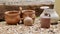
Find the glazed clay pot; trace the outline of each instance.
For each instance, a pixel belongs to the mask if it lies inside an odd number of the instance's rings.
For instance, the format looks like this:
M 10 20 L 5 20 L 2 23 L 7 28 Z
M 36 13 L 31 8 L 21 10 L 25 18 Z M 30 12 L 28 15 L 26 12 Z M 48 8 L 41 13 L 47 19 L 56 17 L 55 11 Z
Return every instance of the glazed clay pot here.
M 17 24 L 20 20 L 20 13 L 17 11 L 8 11 L 6 12 L 5 13 L 5 20 L 7 23 L 8 24 Z
M 35 11 L 33 10 L 23 10 L 22 12 L 23 16 L 22 14 L 23 18 L 23 19 L 28 16 L 32 18 L 34 21 L 36 16 L 35 15 Z

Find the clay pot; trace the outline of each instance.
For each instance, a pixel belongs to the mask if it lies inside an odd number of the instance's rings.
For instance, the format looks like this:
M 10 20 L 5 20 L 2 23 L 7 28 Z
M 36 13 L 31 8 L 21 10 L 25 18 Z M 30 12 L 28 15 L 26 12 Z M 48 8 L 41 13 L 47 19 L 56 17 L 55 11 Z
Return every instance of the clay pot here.
M 23 19 L 28 16 L 32 18 L 34 21 L 36 16 L 35 15 L 35 11 L 33 10 L 23 10 L 22 12 L 23 16 L 22 14 L 23 18 Z
M 20 13 L 17 11 L 8 11 L 6 12 L 5 13 L 5 20 L 7 23 L 8 24 L 17 24 L 20 20 Z
M 41 23 L 41 28 L 50 28 L 50 15 L 46 13 L 42 16 L 41 17 L 41 21 L 40 19 Z
M 29 17 L 25 17 L 24 21 L 24 25 L 31 26 L 33 25 L 33 19 Z

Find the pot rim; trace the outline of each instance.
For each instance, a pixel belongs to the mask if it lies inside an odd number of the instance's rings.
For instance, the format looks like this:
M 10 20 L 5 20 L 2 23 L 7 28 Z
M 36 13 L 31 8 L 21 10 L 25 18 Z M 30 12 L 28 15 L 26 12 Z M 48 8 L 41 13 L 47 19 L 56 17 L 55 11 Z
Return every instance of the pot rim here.
M 7 11 L 6 10 L 5 15 L 20 15 L 20 12 L 16 11 Z M 12 12 L 18 12 L 15 14 L 11 13 L 13 14 L 8 14 Z
M 22 10 L 22 13 L 24 13 L 28 11 L 35 13 L 35 11 L 33 10 Z

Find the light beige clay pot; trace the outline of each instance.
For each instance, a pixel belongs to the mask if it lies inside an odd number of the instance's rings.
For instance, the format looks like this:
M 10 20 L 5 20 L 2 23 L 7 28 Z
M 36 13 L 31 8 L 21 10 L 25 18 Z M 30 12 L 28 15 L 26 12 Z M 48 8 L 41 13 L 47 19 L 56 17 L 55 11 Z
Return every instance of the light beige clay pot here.
M 29 17 L 26 17 L 24 20 L 24 25 L 28 25 L 29 26 L 33 25 L 33 19 Z

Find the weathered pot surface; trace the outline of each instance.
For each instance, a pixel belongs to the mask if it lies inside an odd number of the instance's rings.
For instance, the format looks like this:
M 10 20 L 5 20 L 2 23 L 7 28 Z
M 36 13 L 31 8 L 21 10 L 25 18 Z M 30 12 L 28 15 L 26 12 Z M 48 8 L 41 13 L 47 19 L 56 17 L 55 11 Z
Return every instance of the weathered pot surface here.
M 8 11 L 6 12 L 5 13 L 5 20 L 7 23 L 8 24 L 17 24 L 20 20 L 20 13 L 17 11 Z

